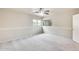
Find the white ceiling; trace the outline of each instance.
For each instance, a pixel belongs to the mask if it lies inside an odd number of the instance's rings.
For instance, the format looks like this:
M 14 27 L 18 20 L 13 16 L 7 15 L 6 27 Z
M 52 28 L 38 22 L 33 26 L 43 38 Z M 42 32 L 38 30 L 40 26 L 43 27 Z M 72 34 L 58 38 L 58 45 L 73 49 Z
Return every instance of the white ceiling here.
M 32 11 L 33 11 L 33 8 L 8 8 L 11 10 L 17 11 L 25 13 L 32 14 L 34 15 Z M 51 13 L 53 10 L 53 8 L 50 8 Z
M 25 13 L 30 13 L 28 14 L 32 13 L 32 8 L 9 8 L 12 10 Z
M 33 8 L 6 8 L 12 10 L 19 12 L 26 13 L 33 15 L 35 14 L 32 12 Z M 73 12 L 74 8 L 50 8 L 49 7 L 50 11 L 51 14 L 55 12 L 65 12 L 63 11 L 67 12 L 65 11 L 69 12 Z

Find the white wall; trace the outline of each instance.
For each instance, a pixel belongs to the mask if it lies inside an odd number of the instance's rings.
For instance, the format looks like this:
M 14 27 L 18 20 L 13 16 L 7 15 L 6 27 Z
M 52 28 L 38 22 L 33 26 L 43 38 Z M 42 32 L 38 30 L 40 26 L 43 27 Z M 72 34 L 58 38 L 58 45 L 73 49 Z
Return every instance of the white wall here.
M 53 25 L 54 26 L 67 27 L 73 28 L 72 27 L 72 16 L 73 12 L 72 9 L 66 8 L 58 8 L 54 9 L 54 11 L 51 16 L 52 21 Z
M 68 30 L 70 31 L 66 31 L 66 33 L 65 34 L 71 38 L 72 36 L 72 15 L 77 11 L 72 8 L 55 8 L 50 17 L 52 22 L 52 26 L 55 27 L 60 27 L 61 28 L 62 27 L 67 29 Z
M 0 42 L 3 41 L 5 41 L 10 40 L 17 37 L 21 38 L 19 37 L 24 36 L 27 34 L 31 34 L 27 32 L 31 29 L 26 29 L 30 27 L 28 26 L 32 26 L 32 19 L 34 18 L 38 18 L 38 17 L 28 14 L 18 12 L 6 9 L 0 9 Z

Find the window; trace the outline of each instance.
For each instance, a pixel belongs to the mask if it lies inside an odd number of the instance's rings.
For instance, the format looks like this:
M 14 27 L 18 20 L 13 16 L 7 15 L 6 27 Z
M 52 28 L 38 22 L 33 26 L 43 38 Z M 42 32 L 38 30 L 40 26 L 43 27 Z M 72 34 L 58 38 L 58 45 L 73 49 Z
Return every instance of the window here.
M 41 20 L 33 19 L 33 26 L 51 26 L 51 21 L 49 20 Z
M 33 19 L 33 26 L 42 26 L 42 20 Z

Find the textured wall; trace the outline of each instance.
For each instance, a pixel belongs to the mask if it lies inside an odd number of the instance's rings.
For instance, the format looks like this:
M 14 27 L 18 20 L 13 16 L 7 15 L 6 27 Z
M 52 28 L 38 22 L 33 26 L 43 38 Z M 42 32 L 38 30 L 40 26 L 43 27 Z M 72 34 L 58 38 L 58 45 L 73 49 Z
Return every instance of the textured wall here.
M 12 39 L 17 37 L 21 38 L 19 37 L 24 36 L 30 33 L 27 33 L 32 31 L 30 29 L 29 27 L 33 26 L 32 25 L 32 19 L 36 18 L 38 18 L 34 16 L 29 14 L 26 14 L 14 11 L 6 9 L 0 9 L 0 41 L 4 41 Z M 29 31 L 29 30 L 30 30 L 30 31 Z
M 72 16 L 76 11 L 77 14 L 77 10 L 73 8 L 55 8 L 50 17 L 52 21 L 52 25 L 55 27 L 61 27 L 59 28 L 63 27 L 65 30 L 65 28 L 69 29 L 68 34 L 68 36 L 72 37 L 72 19 L 73 21 Z

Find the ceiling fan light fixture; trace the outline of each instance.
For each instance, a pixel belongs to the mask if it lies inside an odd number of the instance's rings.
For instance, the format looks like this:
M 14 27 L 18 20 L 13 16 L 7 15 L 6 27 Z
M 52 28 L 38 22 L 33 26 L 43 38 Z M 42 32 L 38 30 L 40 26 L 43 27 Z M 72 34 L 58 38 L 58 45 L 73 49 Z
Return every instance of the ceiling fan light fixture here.
M 49 15 L 50 9 L 46 8 L 34 8 L 33 11 L 33 13 L 37 15 L 37 14 L 41 16 L 45 16 Z

